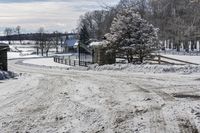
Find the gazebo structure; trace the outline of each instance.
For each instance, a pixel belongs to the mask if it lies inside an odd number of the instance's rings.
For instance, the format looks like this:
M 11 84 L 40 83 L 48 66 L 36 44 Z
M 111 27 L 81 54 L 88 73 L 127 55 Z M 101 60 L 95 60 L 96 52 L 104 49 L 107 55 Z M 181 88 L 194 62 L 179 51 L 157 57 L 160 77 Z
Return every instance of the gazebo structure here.
M 6 44 L 2 43 L 0 43 L 0 70 L 7 71 L 8 70 L 7 63 L 7 52 L 9 48 L 10 47 Z

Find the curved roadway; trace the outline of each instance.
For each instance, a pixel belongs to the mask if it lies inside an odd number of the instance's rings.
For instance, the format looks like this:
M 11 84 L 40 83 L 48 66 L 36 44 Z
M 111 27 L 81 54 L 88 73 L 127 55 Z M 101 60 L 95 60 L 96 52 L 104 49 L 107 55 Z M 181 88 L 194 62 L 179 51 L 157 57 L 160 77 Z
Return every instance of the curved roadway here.
M 16 64 L 17 60 L 9 60 L 9 69 L 20 74 L 19 78 L 0 82 L 0 124 L 1 122 L 0 132 L 46 132 L 53 133 L 58 132 L 77 133 L 81 132 L 88 133 L 131 133 L 135 132 L 146 133 L 175 133 L 179 132 L 184 133 L 195 133 L 199 131 L 200 127 L 198 124 L 197 114 L 200 109 L 199 101 L 200 97 L 198 97 L 200 85 L 198 76 L 192 75 L 170 74 L 137 73 L 110 71 L 104 71 L 100 72 L 92 71 L 81 71 L 36 67 L 20 64 Z

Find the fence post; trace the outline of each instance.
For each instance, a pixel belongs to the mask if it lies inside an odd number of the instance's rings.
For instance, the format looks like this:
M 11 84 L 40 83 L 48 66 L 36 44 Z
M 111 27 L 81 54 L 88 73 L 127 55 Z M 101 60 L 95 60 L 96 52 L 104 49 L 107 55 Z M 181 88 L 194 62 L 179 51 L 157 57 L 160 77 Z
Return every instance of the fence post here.
M 67 59 L 65 59 L 65 65 L 67 65 Z
M 161 57 L 162 56 L 158 55 L 158 63 L 161 64 Z

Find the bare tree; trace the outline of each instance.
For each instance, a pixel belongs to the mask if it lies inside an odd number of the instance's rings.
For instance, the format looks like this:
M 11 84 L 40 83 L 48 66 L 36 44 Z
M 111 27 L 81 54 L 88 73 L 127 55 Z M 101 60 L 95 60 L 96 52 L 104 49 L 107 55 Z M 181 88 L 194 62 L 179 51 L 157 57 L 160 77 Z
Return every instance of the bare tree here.
M 53 40 L 56 48 L 56 53 L 58 53 L 58 49 L 59 43 L 61 40 L 60 33 L 57 31 L 55 31 L 54 33 L 53 31 L 54 37 L 52 40 L 52 42 Z
M 80 33 L 81 28 L 84 26 L 88 27 L 87 28 L 88 34 L 89 32 L 89 37 L 92 39 L 98 40 L 102 40 L 102 39 L 106 33 L 108 33 L 110 31 L 110 27 L 113 20 L 116 14 L 116 10 L 115 10 L 111 8 L 110 9 L 109 11 L 105 10 L 94 11 L 92 12 L 88 12 L 83 16 L 80 17 L 80 21 L 78 30 Z
M 9 41 L 9 45 L 11 42 L 11 36 L 13 32 L 13 29 L 11 28 L 7 28 L 9 27 L 5 28 L 4 33 L 7 38 L 7 40 Z
M 17 26 L 16 29 L 15 29 L 18 35 L 18 39 L 19 39 L 21 45 L 22 40 L 21 42 L 21 26 Z
M 54 37 L 49 37 L 51 38 L 46 38 L 46 40 L 44 44 L 44 50 L 47 57 L 48 57 L 49 51 L 51 48 L 55 48 L 56 47 L 57 49 L 57 39 Z
M 45 34 L 44 35 L 45 31 L 43 27 L 40 27 L 38 30 L 37 42 L 38 42 L 39 47 L 37 47 L 37 49 L 41 49 L 41 54 L 43 57 L 44 53 L 44 47 L 46 39 Z

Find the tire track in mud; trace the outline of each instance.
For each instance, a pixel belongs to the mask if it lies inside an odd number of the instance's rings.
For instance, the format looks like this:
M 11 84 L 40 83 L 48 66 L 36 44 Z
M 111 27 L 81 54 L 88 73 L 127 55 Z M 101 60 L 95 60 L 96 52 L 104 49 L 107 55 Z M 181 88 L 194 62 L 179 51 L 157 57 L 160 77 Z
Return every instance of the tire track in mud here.
M 175 115 L 177 124 L 179 129 L 180 133 L 198 133 L 198 130 L 196 126 L 193 121 L 187 117 L 188 118 L 184 118 L 173 112 L 173 115 Z M 161 87 L 151 90 L 154 92 L 164 100 L 166 104 L 172 102 L 172 103 L 175 102 L 176 102 L 176 101 L 175 97 L 165 92 L 160 90 L 161 89 L 163 88 Z M 157 130 L 157 133 L 159 133 L 162 131 L 159 132 L 159 130 Z M 193 122 L 193 124 L 191 123 Z
M 149 120 L 150 124 L 150 132 L 153 133 L 166 133 L 166 122 L 164 117 L 162 113 L 162 107 L 158 102 L 158 105 L 150 105 L 149 111 L 149 115 L 151 116 Z M 146 93 L 153 93 L 151 92 L 155 93 L 154 91 L 150 89 L 148 90 L 143 87 L 142 87 L 138 85 L 136 86 L 139 88 L 141 88 L 139 89 Z M 160 95 L 158 96 L 165 94 L 160 92 L 158 93 L 160 94 L 156 93 L 158 95 Z M 169 99 L 169 98 L 166 94 L 164 97 L 165 99 Z
M 156 105 L 150 105 L 147 112 L 145 113 L 148 113 L 150 117 L 149 121 L 150 127 L 149 131 L 152 133 L 166 133 L 166 122 L 164 117 L 162 113 L 162 107 L 159 103 Z M 156 93 L 156 95 L 160 96 L 161 98 L 161 95 L 163 99 L 171 101 L 172 98 L 163 92 L 159 91 L 158 93 L 154 92 L 154 90 L 150 88 L 148 89 L 145 88 L 137 83 L 131 83 L 135 86 L 148 97 L 149 96 L 151 96 L 151 93 Z M 145 114 L 139 114 L 142 116 Z M 124 82 L 128 82 L 126 81 L 124 80 Z
M 169 94 L 163 91 L 156 89 L 152 89 L 152 91 L 158 95 L 160 97 L 166 102 L 170 102 L 171 100 L 171 102 L 175 101 L 175 98 Z M 160 87 L 160 89 L 161 89 L 161 88 Z
M 176 121 L 173 121 L 177 123 L 180 133 L 198 133 L 198 130 L 194 124 L 195 123 L 187 117 L 188 118 L 184 118 L 180 116 L 177 113 L 176 115 L 172 110 L 171 114 L 172 112 L 174 116 L 175 114 L 176 119 Z M 163 88 L 155 88 L 157 89 L 153 89 L 153 93 L 154 92 L 159 96 L 165 101 L 166 106 L 167 106 L 169 102 L 170 105 L 170 102 L 173 103 L 177 102 L 176 101 L 175 97 L 165 92 L 160 90 L 161 89 Z M 158 132 L 156 133 L 159 133 L 159 129 Z M 175 109 L 174 107 L 173 109 Z M 193 124 L 191 123 L 193 122 Z
M 187 119 L 179 118 L 176 120 L 179 122 L 178 125 L 181 133 L 199 133 L 197 127 L 193 124 L 191 123 L 189 119 L 185 118 Z
M 165 133 L 169 130 L 166 130 L 167 124 L 167 122 L 165 120 L 165 118 L 162 112 L 162 110 L 165 111 L 161 108 L 163 107 L 151 107 L 150 110 L 150 114 L 152 117 L 150 119 L 150 132 L 155 133 Z M 193 121 L 188 118 L 177 117 L 177 115 L 176 114 L 172 114 L 176 116 L 176 121 L 178 126 L 180 133 L 198 133 L 198 129 L 197 128 L 194 124 L 194 123 L 192 124 Z M 141 90 L 146 93 L 150 93 L 152 92 L 156 94 L 157 95 L 162 98 L 166 105 L 167 104 L 171 102 L 173 102 L 172 103 L 176 101 L 175 97 L 165 92 L 160 90 L 161 89 L 164 87 L 160 87 L 155 89 L 150 89 L 148 90 L 138 85 L 136 86 Z M 167 121 L 172 123 L 173 121 Z M 172 125 L 171 123 L 169 124 Z M 175 130 L 174 132 L 176 132 Z
M 161 108 L 156 108 L 158 109 L 152 108 L 150 115 L 152 116 L 150 119 L 150 132 L 153 133 L 166 133 L 166 122 L 162 113 Z

